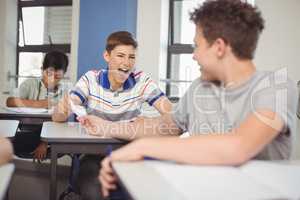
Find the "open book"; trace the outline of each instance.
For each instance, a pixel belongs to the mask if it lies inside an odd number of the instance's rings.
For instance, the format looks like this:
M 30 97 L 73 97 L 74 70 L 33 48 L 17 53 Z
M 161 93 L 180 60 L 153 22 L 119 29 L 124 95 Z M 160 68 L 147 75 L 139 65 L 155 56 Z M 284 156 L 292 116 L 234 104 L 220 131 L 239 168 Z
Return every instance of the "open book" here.
M 278 162 L 256 161 L 251 161 L 239 167 L 201 166 L 182 165 L 173 163 L 154 161 L 145 161 L 146 168 L 151 169 L 173 187 L 176 192 L 185 199 L 195 200 L 196 199 L 278 199 L 300 199 L 300 163 L 296 164 L 287 164 Z

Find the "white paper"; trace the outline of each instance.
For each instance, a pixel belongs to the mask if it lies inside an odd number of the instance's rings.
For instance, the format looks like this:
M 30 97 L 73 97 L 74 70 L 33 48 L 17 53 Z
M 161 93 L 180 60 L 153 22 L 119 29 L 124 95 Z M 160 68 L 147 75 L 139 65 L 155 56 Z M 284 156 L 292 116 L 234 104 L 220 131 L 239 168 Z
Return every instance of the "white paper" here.
M 87 115 L 86 109 L 82 106 L 80 105 L 75 105 L 71 99 L 70 101 L 71 109 L 73 113 L 74 113 L 79 117 Z
M 45 114 L 49 113 L 50 115 L 50 110 L 43 108 L 38 108 L 22 107 L 4 107 L 4 109 L 12 112 L 19 113 L 37 114 Z

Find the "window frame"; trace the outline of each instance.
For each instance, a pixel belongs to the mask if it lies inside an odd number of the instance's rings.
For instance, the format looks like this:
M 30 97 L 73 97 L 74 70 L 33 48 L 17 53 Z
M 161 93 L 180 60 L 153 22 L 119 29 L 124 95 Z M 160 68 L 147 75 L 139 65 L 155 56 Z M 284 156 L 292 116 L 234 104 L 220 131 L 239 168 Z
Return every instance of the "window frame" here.
M 19 77 L 19 61 L 20 53 L 46 53 L 52 50 L 57 50 L 61 51 L 65 53 L 70 53 L 71 48 L 71 44 L 70 43 L 58 44 L 53 44 L 31 45 L 27 45 L 25 42 L 25 36 L 23 19 L 22 14 L 22 8 L 31 7 L 49 7 L 68 6 L 72 6 L 72 0 L 36 0 L 26 1 L 18 0 L 17 21 L 17 34 L 16 39 L 17 43 L 16 52 L 16 76 L 15 74 L 16 85 L 18 85 Z M 19 46 L 20 38 L 20 31 L 19 33 L 20 27 L 20 23 L 22 23 L 22 35 L 23 33 L 24 46 Z
M 175 82 L 188 82 L 185 80 L 173 80 L 171 76 L 172 74 L 172 66 L 171 68 L 172 62 L 172 55 L 188 54 L 192 54 L 193 52 L 193 44 L 175 43 L 174 42 L 174 4 L 177 2 L 182 2 L 186 0 L 169 0 L 169 10 L 168 39 L 167 58 L 166 78 L 165 83 L 166 81 L 166 95 L 170 97 L 171 92 L 171 88 L 170 83 Z

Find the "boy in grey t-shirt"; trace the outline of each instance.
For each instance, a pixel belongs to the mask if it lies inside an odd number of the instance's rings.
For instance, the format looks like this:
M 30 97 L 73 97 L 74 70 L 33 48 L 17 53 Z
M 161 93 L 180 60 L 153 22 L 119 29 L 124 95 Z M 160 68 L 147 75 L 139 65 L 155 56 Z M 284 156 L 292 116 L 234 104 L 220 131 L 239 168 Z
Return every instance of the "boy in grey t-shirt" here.
M 298 93 L 294 82 L 288 79 L 286 70 L 279 70 L 274 72 L 257 71 L 252 75 L 250 79 L 237 87 L 233 88 L 228 88 L 220 86 L 210 82 L 198 79 L 194 81 L 175 108 L 172 118 L 178 127 L 184 132 L 188 131 L 191 136 L 214 134 L 228 134 L 238 127 L 253 113 L 263 122 L 272 126 L 272 118 L 271 120 L 255 112 L 261 110 L 268 110 L 277 114 L 284 123 L 284 127 L 279 130 L 279 134 L 256 155 L 255 159 L 273 160 L 286 159 L 290 157 L 293 137 L 296 133 L 296 122 L 295 113 L 297 102 L 297 97 L 293 98 L 286 98 Z M 254 126 L 251 131 L 256 132 Z
M 286 159 L 290 157 L 291 139 L 295 131 L 295 122 L 298 94 L 294 83 L 288 79 L 286 71 L 282 70 L 275 72 L 258 72 L 252 60 L 259 36 L 264 27 L 264 22 L 259 11 L 247 3 L 241 1 L 218 0 L 214 1 L 205 1 L 203 5 L 191 12 L 191 20 L 196 24 L 196 33 L 194 39 L 195 47 L 193 57 L 201 67 L 201 77 L 195 81 L 179 103 L 172 114 L 154 119 L 141 119 L 131 123 L 118 123 L 110 122 L 91 116 L 84 117 L 81 121 L 90 134 L 99 135 L 103 134 L 100 130 L 108 130 L 105 134 L 112 137 L 124 139 L 134 139 L 147 136 L 178 135 L 188 130 L 192 136 L 187 138 L 169 137 L 145 138 L 136 140 L 124 147 L 113 152 L 110 157 L 103 160 L 99 178 L 101 182 L 103 195 L 108 196 L 110 191 L 115 189 L 117 180 L 111 168 L 110 162 L 115 160 L 128 161 L 142 160 L 146 156 L 164 160 L 173 160 L 178 162 L 199 165 L 239 165 L 253 158 L 268 159 Z

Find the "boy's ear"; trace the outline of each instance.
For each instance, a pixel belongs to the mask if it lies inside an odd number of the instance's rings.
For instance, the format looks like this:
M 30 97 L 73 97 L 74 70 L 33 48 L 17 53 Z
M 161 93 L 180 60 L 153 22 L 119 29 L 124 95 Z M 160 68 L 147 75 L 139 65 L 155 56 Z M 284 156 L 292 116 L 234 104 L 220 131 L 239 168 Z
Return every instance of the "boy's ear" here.
M 106 62 L 109 62 L 110 58 L 110 54 L 105 50 L 103 53 L 103 57 Z
M 219 38 L 217 39 L 216 39 L 214 43 L 215 43 L 217 50 L 217 54 L 219 57 L 223 57 L 224 56 L 226 52 L 225 53 L 227 46 L 227 45 L 223 39 Z

